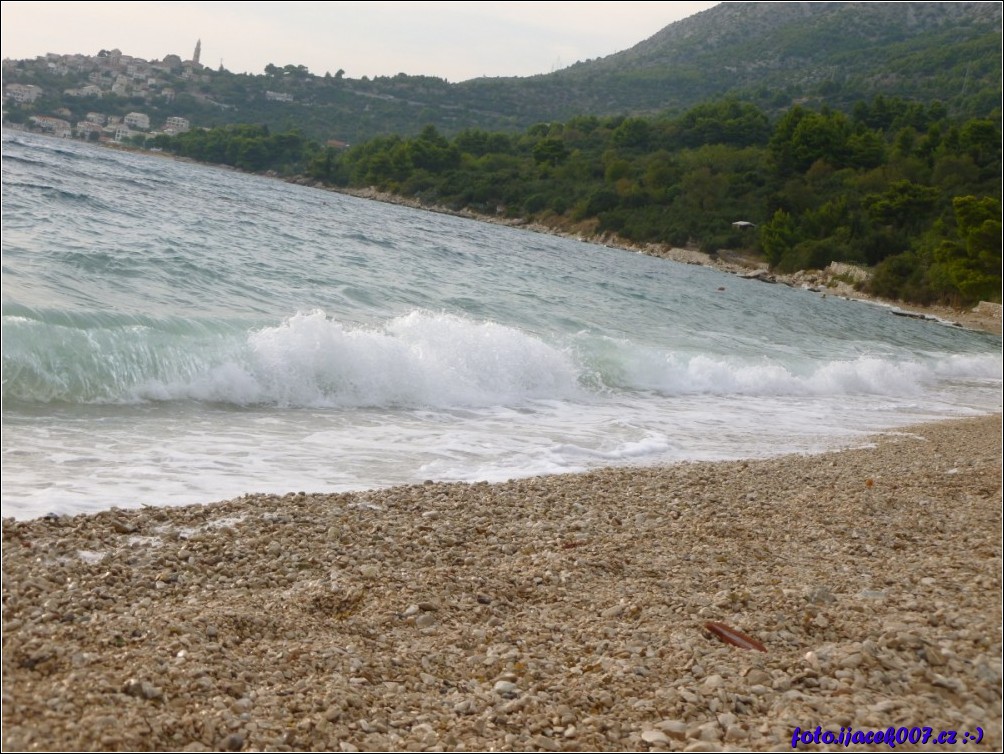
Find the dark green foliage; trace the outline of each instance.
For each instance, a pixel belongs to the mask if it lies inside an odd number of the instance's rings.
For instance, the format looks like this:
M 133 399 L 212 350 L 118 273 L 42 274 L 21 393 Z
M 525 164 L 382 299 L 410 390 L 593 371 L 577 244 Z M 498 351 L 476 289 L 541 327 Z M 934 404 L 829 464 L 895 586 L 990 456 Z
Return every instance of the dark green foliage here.
M 173 137 L 161 135 L 154 139 L 154 145 L 171 153 L 201 161 L 232 166 L 254 172 L 272 171 L 285 175 L 303 172 L 318 149 L 316 145 L 305 138 L 297 130 L 273 135 L 267 126 L 240 125 L 223 127 L 207 130 L 194 130 Z
M 701 104 L 685 113 L 676 123 L 676 129 L 673 139 L 673 145 L 681 147 L 695 147 L 707 144 L 723 144 L 739 147 L 761 145 L 770 137 L 771 129 L 767 116 L 758 108 L 753 105 L 732 99 L 722 101 Z
M 1000 129 L 997 117 L 952 121 L 939 104 L 927 106 L 884 97 L 854 107 L 852 117 L 824 108 L 794 107 L 773 124 L 756 106 L 732 98 L 695 107 L 679 118 L 577 117 L 565 123 L 538 123 L 517 136 L 466 128 L 451 139 L 429 124 L 415 136 L 382 136 L 345 150 L 315 147 L 295 132 L 274 134 L 263 126 L 230 127 L 190 133 L 161 142 L 166 149 L 193 157 L 262 171 L 298 165 L 311 177 L 334 185 L 378 188 L 449 208 L 570 225 L 575 222 L 634 241 L 692 245 L 709 252 L 730 247 L 761 255 L 778 271 L 821 268 L 836 260 L 875 266 L 871 290 L 886 297 L 965 304 L 984 298 L 999 299 L 1001 279 Z M 757 229 L 736 229 L 737 219 L 756 223 Z
M 886 258 L 876 267 L 869 285 L 869 290 L 876 295 L 891 299 L 899 299 L 924 304 L 932 303 L 937 298 L 925 279 L 930 262 L 924 256 L 915 252 L 904 252 Z
M 777 267 L 789 255 L 795 244 L 796 239 L 794 225 L 790 214 L 782 209 L 777 209 L 768 223 L 763 224 L 760 228 L 760 246 L 769 264 L 773 267 Z
M 533 156 L 536 163 L 555 166 L 565 161 L 568 156 L 568 151 L 560 138 L 549 138 L 539 140 L 533 149 Z
M 933 260 L 929 273 L 932 287 L 959 302 L 999 299 L 1001 292 L 1001 250 L 1002 228 L 1000 200 L 990 197 L 959 196 L 953 200 L 958 238 L 942 240 L 934 249 Z

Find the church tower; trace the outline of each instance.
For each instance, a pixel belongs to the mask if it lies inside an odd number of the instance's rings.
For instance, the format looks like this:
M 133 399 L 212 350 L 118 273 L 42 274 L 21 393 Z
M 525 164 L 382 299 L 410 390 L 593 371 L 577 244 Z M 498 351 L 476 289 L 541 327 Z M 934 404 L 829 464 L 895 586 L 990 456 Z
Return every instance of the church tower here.
M 201 39 L 198 39 L 195 48 L 192 60 L 195 65 L 200 65 L 201 45 Z

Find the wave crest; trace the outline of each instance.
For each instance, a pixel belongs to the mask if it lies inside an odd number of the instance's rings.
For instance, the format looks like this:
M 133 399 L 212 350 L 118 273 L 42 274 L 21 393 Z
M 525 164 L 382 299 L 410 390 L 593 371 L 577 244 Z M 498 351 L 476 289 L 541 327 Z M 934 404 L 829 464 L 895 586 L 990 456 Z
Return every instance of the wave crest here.
M 805 397 L 835 395 L 917 396 L 940 383 L 972 381 L 1000 384 L 1001 360 L 997 354 L 882 356 L 826 361 L 795 357 L 744 359 L 731 355 L 666 351 L 629 341 L 581 335 L 569 343 L 550 343 L 536 334 L 497 323 L 450 314 L 417 311 L 371 327 L 344 324 L 319 311 L 299 313 L 278 324 L 249 331 L 236 323 L 127 317 L 123 315 L 40 313 L 22 309 L 4 316 L 3 400 L 19 403 L 130 403 L 154 401 L 205 401 L 239 406 L 268 405 L 286 407 L 462 408 L 519 404 L 532 400 L 561 400 L 644 392 L 666 397 L 696 395 Z

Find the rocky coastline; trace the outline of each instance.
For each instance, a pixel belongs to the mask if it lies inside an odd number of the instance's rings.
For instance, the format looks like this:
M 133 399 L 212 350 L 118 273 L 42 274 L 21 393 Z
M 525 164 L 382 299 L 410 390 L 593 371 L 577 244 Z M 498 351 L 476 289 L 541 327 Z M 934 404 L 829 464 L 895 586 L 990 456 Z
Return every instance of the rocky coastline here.
M 479 214 L 466 209 L 456 210 L 437 205 L 428 205 L 417 199 L 381 191 L 371 187 L 361 189 L 333 187 L 303 176 L 286 179 L 294 183 L 362 198 L 497 224 L 523 228 L 535 232 L 557 235 L 666 259 L 681 263 L 707 266 L 733 275 L 815 291 L 822 295 L 831 295 L 866 302 L 885 307 L 893 314 L 997 334 L 1004 332 L 1004 308 L 996 302 L 983 302 L 970 309 L 957 309 L 940 305 L 923 306 L 916 304 L 882 299 L 859 290 L 854 284 L 867 279 L 868 271 L 853 265 L 834 263 L 822 270 L 800 271 L 790 274 L 780 274 L 770 271 L 765 262 L 737 253 L 724 251 L 718 254 L 710 255 L 697 250 L 656 243 L 634 243 L 613 234 L 596 234 L 592 225 L 570 226 Z

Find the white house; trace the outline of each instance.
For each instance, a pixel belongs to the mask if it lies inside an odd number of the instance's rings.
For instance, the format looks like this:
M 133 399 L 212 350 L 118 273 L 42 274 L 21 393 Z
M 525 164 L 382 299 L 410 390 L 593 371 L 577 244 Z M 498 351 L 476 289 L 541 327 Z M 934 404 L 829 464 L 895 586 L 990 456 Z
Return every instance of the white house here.
M 63 91 L 67 96 L 80 97 L 94 96 L 101 97 L 102 95 L 102 91 L 100 87 L 94 84 L 89 84 L 82 87 L 73 89 L 67 89 Z
M 6 96 L 16 102 L 21 103 L 32 103 L 42 95 L 43 91 L 40 87 L 33 85 L 10 84 L 5 87 Z
M 178 116 L 172 116 L 167 119 L 163 130 L 167 133 L 173 135 L 186 132 L 190 130 L 190 123 L 188 119 Z
M 48 116 L 33 116 L 30 120 L 34 123 L 42 130 L 47 131 L 58 137 L 69 138 L 72 134 L 71 124 L 65 120 Z
M 85 139 L 89 139 L 91 134 L 96 134 L 98 139 L 104 130 L 102 126 L 93 122 L 85 120 L 86 121 L 79 121 L 76 125 L 76 134 L 78 138 Z
M 115 81 L 112 86 L 112 92 L 117 95 L 122 96 L 128 96 L 130 90 L 131 82 L 128 78 L 120 75 L 116 77 Z
M 126 115 L 123 120 L 124 124 L 128 127 L 140 130 L 149 130 L 150 126 L 149 116 L 145 114 L 136 112 L 133 112 Z

